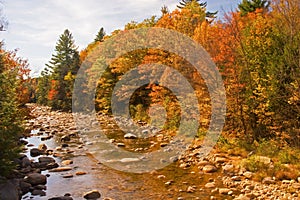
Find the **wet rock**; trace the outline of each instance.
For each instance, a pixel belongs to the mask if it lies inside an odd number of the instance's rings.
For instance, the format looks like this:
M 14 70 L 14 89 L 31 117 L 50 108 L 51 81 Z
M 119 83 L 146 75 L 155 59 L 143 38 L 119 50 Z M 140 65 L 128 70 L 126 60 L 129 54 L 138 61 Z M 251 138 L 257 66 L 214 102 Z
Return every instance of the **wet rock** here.
M 41 144 L 39 144 L 38 148 L 40 151 L 45 152 L 47 150 L 47 146 L 43 143 Z
M 131 133 L 128 133 L 124 135 L 124 138 L 127 139 L 137 139 L 137 136 Z
M 73 161 L 71 160 L 64 160 L 60 163 L 64 166 L 73 164 Z
M 212 173 L 217 171 L 217 168 L 215 166 L 211 165 L 205 165 L 202 170 L 203 172 L 208 173 Z
M 31 162 L 27 156 L 23 158 L 21 162 L 21 167 L 24 168 L 25 168 L 31 165 Z
M 61 172 L 68 171 L 72 170 L 72 167 L 60 167 L 53 169 L 49 170 L 49 172 Z
M 60 142 L 67 142 L 71 140 L 70 136 L 69 135 L 65 135 L 63 136 L 62 136 L 60 140 L 62 141 Z
M 123 143 L 117 143 L 117 146 L 120 147 L 125 147 L 125 144 Z
M 35 188 L 33 189 L 42 190 L 46 190 L 48 188 L 44 185 L 38 185 L 33 187 Z
M 65 178 L 72 178 L 73 176 L 73 174 L 66 174 L 61 177 Z
M 37 148 L 33 148 L 30 150 L 30 154 L 33 158 L 34 157 L 44 154 L 42 153 L 45 153 Z
M 101 196 L 100 192 L 96 190 L 91 190 L 93 191 L 90 191 L 84 194 L 83 196 L 84 198 L 89 200 L 90 199 L 97 199 L 101 197 Z
M 53 197 L 47 200 L 72 200 L 74 199 L 70 196 L 61 196 L 59 197 Z
M 7 200 L 19 200 L 19 193 L 17 188 L 15 184 L 13 183 L 12 182 L 0 177 L 0 199 Z
M 29 192 L 31 187 L 33 186 L 31 184 L 24 181 L 21 181 L 19 185 L 23 195 L 24 194 L 25 194 Z
M 275 179 L 274 181 L 271 177 L 267 177 L 263 179 L 262 183 L 267 184 L 275 184 Z
M 78 176 L 87 174 L 87 172 L 82 171 L 78 171 L 74 174 L 78 175 Z
M 46 176 L 38 173 L 30 173 L 32 174 L 28 174 L 24 179 L 25 182 L 29 183 L 34 186 L 34 185 L 45 184 L 46 184 L 47 180 Z
M 39 195 L 40 196 L 46 196 L 46 192 L 42 190 L 38 190 L 36 189 L 32 191 L 31 194 L 35 196 Z
M 50 163 L 54 163 L 55 161 L 55 159 L 51 157 L 39 157 L 38 159 L 40 163 L 45 163 L 49 164 Z

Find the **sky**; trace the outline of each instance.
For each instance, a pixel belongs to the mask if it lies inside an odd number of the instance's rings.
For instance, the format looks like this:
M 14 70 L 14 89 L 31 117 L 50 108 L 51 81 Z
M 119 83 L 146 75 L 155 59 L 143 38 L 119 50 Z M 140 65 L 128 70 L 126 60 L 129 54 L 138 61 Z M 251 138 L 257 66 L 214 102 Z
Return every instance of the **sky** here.
M 37 76 L 40 72 L 50 60 L 59 37 L 65 29 L 69 29 L 73 36 L 76 44 L 79 50 L 83 49 L 94 40 L 95 36 L 102 26 L 107 34 L 117 29 L 123 29 L 125 24 L 131 21 L 135 21 L 139 22 L 154 15 L 159 16 L 161 7 L 165 4 L 172 12 L 180 0 L 84 0 L 0 0 L 0 10 L 3 14 L 4 18 L 8 21 L 8 26 L 4 32 L 0 32 L 0 40 L 4 41 L 5 45 L 5 49 L 10 50 L 18 49 L 18 56 L 28 60 L 30 67 L 32 76 Z M 207 0 L 207 7 L 208 11 L 219 11 L 219 18 L 225 11 L 234 10 L 237 6 L 239 0 Z

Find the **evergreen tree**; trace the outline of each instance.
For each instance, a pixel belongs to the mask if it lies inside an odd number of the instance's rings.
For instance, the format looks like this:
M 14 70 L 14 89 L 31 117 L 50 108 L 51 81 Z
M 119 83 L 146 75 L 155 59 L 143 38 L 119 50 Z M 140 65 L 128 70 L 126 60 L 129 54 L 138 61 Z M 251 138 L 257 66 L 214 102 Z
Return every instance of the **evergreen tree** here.
M 201 0 L 182 0 L 182 1 L 178 3 L 180 4 L 176 6 L 181 9 L 189 8 L 193 8 L 195 6 L 199 6 L 204 10 L 206 10 L 207 2 L 200 3 L 199 1 Z M 210 20 L 216 18 L 216 14 L 219 12 L 215 11 L 217 12 L 212 12 L 206 11 L 206 18 L 209 18 Z
M 16 90 L 18 82 L 17 75 L 17 70 L 12 70 L 9 65 L 7 57 L 7 52 L 2 49 L 2 43 L 0 43 L 0 176 L 4 175 L 8 175 L 15 165 L 13 159 L 18 157 L 18 153 L 21 151 L 18 145 L 18 139 L 20 136 L 22 130 L 21 123 L 21 118 L 17 100 L 16 95 L 17 94 Z
M 48 68 L 45 68 L 41 73 L 41 77 L 38 78 L 38 83 L 36 95 L 37 95 L 37 103 L 43 105 L 48 105 L 48 94 L 50 90 L 50 76 Z
M 95 39 L 94 42 L 102 42 L 105 35 L 106 34 L 103 27 L 101 27 L 101 28 L 97 34 Z
M 59 39 L 56 45 L 55 50 L 56 53 L 52 55 L 51 61 L 46 66 L 52 70 L 51 79 L 51 88 L 49 92 L 50 105 L 53 109 L 70 110 L 72 102 L 72 92 L 74 79 L 77 72 L 80 66 L 80 62 L 79 53 L 76 46 L 72 35 L 68 29 L 66 29 Z
M 239 11 L 240 9 L 241 16 L 244 16 L 251 12 L 255 12 L 258 8 L 259 9 L 267 10 L 270 4 L 270 2 L 266 0 L 244 0 L 238 5 Z

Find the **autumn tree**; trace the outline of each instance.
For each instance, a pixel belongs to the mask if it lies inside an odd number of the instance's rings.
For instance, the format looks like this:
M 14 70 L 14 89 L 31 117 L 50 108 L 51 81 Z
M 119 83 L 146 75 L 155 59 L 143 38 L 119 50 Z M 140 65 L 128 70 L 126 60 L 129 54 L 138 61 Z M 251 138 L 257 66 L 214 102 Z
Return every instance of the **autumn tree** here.
M 11 172 L 15 165 L 13 161 L 18 155 L 20 148 L 18 144 L 18 140 L 21 134 L 22 129 L 21 124 L 22 119 L 18 107 L 17 91 L 19 82 L 18 78 L 18 69 L 13 66 L 10 66 L 11 62 L 12 62 L 10 52 L 5 51 L 2 47 L 2 41 L 0 44 L 0 175 L 6 175 Z M 16 62 L 18 60 L 13 60 Z

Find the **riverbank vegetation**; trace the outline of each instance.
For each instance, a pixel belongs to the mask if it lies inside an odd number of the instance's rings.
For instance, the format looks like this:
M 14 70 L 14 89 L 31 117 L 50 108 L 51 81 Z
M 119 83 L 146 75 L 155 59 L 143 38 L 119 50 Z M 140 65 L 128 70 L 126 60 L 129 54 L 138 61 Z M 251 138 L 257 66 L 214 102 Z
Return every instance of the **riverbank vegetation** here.
M 300 134 L 300 5 L 298 0 L 243 0 L 238 6 L 237 10 L 225 13 L 207 10 L 207 3 L 196 0 L 182 0 L 174 11 L 169 11 L 166 6 L 162 7 L 160 16 L 153 16 L 141 22 L 131 22 L 125 25 L 123 30 L 115 30 L 108 36 L 102 27 L 94 40 L 82 52 L 77 49 L 74 39 L 70 31 L 66 29 L 57 42 L 54 55 L 38 79 L 37 88 L 35 92 L 37 103 L 50 106 L 57 110 L 71 111 L 72 105 L 72 93 L 77 71 L 86 58 L 101 44 L 120 33 L 138 28 L 157 27 L 175 30 L 193 39 L 202 45 L 209 54 L 221 73 L 226 93 L 226 103 L 227 107 L 225 127 L 217 146 L 221 150 L 225 151 L 234 150 L 248 159 L 242 164 L 251 171 L 256 171 L 264 169 L 253 156 L 247 156 L 251 152 L 256 155 L 269 156 L 279 164 L 285 165 L 292 164 L 297 171 L 296 176 L 299 176 L 299 161 Z M 210 96 L 205 81 L 193 68 L 193 66 L 181 57 L 165 51 L 156 49 L 139 49 L 120 56 L 109 65 L 98 82 L 95 103 L 96 110 L 101 113 L 111 114 L 111 95 L 115 85 L 127 71 L 139 65 L 144 64 L 158 63 L 170 66 L 182 73 L 185 78 L 190 81 L 198 99 L 201 115 L 199 131 L 199 138 L 206 133 L 210 121 L 211 109 Z M 116 96 L 120 99 L 130 98 L 130 114 L 137 120 L 149 122 L 149 110 L 154 104 L 165 108 L 167 117 L 165 128 L 169 131 L 175 131 L 178 127 L 180 110 L 177 98 L 167 89 L 156 83 L 150 83 L 137 90 L 132 96 L 126 97 L 126 88 Z M 19 129 L 17 102 L 24 101 L 22 95 L 17 87 L 25 79 L 16 77 L 14 68 L 5 68 L 5 59 L 10 52 L 2 51 L 1 74 L 1 96 L 1 117 L 8 119 L 7 124 L 16 124 L 16 126 L 4 125 L 1 119 L 2 131 L 14 141 Z M 13 56 L 11 60 L 26 66 L 24 62 Z M 81 86 L 88 93 L 91 85 L 87 84 Z M 93 69 L 85 71 L 88 76 L 93 76 Z M 171 72 L 165 71 L 164 77 L 172 76 Z M 5 155 L 11 153 L 3 151 L 1 158 Z M 11 141 L 5 139 L 2 144 L 9 145 L 6 141 Z M 1 148 L 13 150 L 0 144 Z M 111 49 L 121 48 L 116 45 Z M 17 99 L 12 97 L 17 92 Z M 106 60 L 97 59 L 100 63 Z M 187 105 L 189 99 L 185 99 Z

